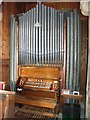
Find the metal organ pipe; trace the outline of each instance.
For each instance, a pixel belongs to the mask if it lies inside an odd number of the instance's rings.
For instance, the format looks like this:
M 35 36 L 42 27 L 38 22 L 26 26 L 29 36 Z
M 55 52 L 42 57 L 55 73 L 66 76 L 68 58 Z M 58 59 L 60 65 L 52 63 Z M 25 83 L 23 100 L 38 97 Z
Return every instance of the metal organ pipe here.
M 34 28 L 33 35 L 33 64 L 35 64 L 36 55 L 35 53 L 36 49 L 35 51 L 36 45 L 36 40 L 35 42 L 36 38 L 36 28 L 34 27 L 33 30 Z M 36 16 L 35 18 L 36 14 L 36 9 L 34 7 L 34 24 L 35 26 L 36 20 Z
M 59 32 L 60 34 L 59 27 L 59 11 L 57 14 L 58 17 L 57 22 L 57 65 L 59 65 L 59 45 L 60 47 L 59 38 Z
M 16 36 L 17 28 L 16 30 L 17 26 L 17 22 L 15 21 L 15 17 L 13 16 L 11 16 L 11 32 L 10 45 L 10 88 L 13 92 L 15 89 L 16 75 L 16 69 L 17 65 L 16 67 L 17 61 L 16 56 L 17 58 L 16 51 Z
M 19 48 L 21 53 L 21 58 L 20 58 L 21 60 L 20 62 L 21 62 L 21 65 L 23 63 L 23 59 L 22 60 L 23 52 L 22 52 L 22 43 L 23 43 L 22 39 L 23 39 L 23 21 L 21 16 L 21 31 L 18 32 L 20 33 L 21 37 L 20 37 L 21 39 L 20 39 L 20 45 L 19 46 L 21 47 Z M 19 21 L 19 24 L 20 24 L 20 21 Z M 20 28 L 19 28 L 20 29 Z M 21 32 L 21 33 L 20 32 Z M 20 57 L 20 56 L 19 56 Z
M 22 46 L 22 64 L 25 64 L 25 26 L 24 22 L 25 24 L 24 19 L 24 14 L 23 12 L 22 21 L 22 44 L 21 42 Z
M 80 24 L 80 18 L 79 14 L 77 10 L 74 10 L 74 12 L 70 11 L 69 12 L 70 15 L 66 17 L 67 21 L 67 25 L 66 23 L 67 29 L 67 54 L 66 69 L 66 88 L 72 90 L 70 91 L 75 90 L 79 90 L 80 88 L 80 65 L 81 51 L 80 53 L 81 49 L 81 39 L 80 35 L 81 37 Z
M 29 64 L 29 53 L 30 55 L 29 46 L 29 10 L 27 13 L 27 30 L 28 28 L 27 33 L 27 64 Z
M 27 44 L 26 46 L 26 23 L 27 25 L 26 20 L 26 12 L 24 15 L 24 42 L 23 46 L 24 50 L 24 64 L 26 64 L 27 63 L 26 58 L 27 54 L 26 49 Z
M 45 43 L 45 59 L 44 60 L 46 65 L 47 61 L 47 41 L 46 34 L 47 36 L 46 31 L 46 21 L 47 23 L 46 18 L 46 5 L 44 9 L 45 10 L 44 15 L 44 20 L 45 18 L 44 25 L 45 37 L 44 35 Z
M 34 9 L 32 9 L 31 16 L 32 16 L 31 19 L 31 64 L 33 64 L 33 26 L 34 28 L 33 21 L 33 17 Z M 37 34 L 37 40 L 38 38 L 38 33 Z M 38 49 L 38 44 L 37 47 Z M 36 31 L 38 32 L 38 30 Z M 37 50 L 37 52 L 38 52 L 38 51 Z M 36 54 L 37 54 L 37 53 L 36 52 Z M 37 60 L 37 62 L 38 62 L 38 61 Z
M 34 49 L 34 9 L 33 7 L 32 18 L 32 64 L 34 64 L 34 51 L 33 53 Z
M 48 36 L 47 34 L 48 46 L 48 50 L 47 54 L 48 60 L 48 64 L 49 66 L 50 57 L 50 53 L 49 55 L 50 49 L 50 8 L 48 6 L 48 14 L 47 12 L 48 16 L 48 21 L 47 22 L 48 26 L 47 29 L 48 27 L 47 31 L 49 32 L 47 32 Z
M 30 21 L 31 17 L 30 18 L 31 11 L 28 11 L 28 53 L 29 51 L 28 58 L 28 64 L 30 64 L 30 59 L 31 51 L 30 47 L 31 43 L 30 39 L 31 35 L 30 32 L 31 34 L 31 29 L 30 31 L 31 27 L 30 25 L 31 19 Z
M 27 20 L 27 65 L 29 61 L 28 60 L 29 53 L 28 44 L 29 39 L 28 38 L 29 34 L 28 30 L 29 32 L 28 25 L 29 27 L 28 20 L 28 13 L 27 11 L 26 18 L 27 16 L 26 22 Z
M 61 47 L 62 41 L 61 43 L 62 36 L 62 32 L 61 28 L 62 24 L 61 19 L 61 11 L 60 13 L 60 23 L 59 28 L 60 26 L 59 30 L 60 28 L 60 43 L 59 41 L 60 44 L 59 49 L 59 53 L 60 57 L 59 55 L 59 60 L 61 63 L 62 58 L 61 60 Z
M 17 49 L 16 51 L 17 47 L 17 37 L 16 39 L 17 35 L 17 21 L 15 21 L 15 30 L 14 30 L 15 32 L 14 36 L 15 34 L 14 39 L 14 49 L 13 47 L 14 51 L 14 53 L 13 57 L 14 55 L 13 59 L 14 63 L 13 61 L 13 78 L 14 84 L 13 82 L 14 86 L 13 84 L 14 87 L 13 87 L 15 91 L 15 86 L 17 74 Z
M 21 44 L 22 48 L 22 64 L 24 64 L 25 59 L 24 55 L 25 49 L 23 45 L 25 44 L 24 41 L 24 35 L 25 37 L 24 30 L 24 17 L 22 15 L 22 44 L 21 42 L 22 46 Z M 24 15 L 24 14 L 23 13 L 23 15 Z
M 76 80 L 77 76 L 76 78 L 77 74 L 77 56 L 78 58 L 77 54 L 78 53 L 77 49 L 78 51 L 77 47 L 78 49 L 77 42 L 78 44 L 77 37 L 78 39 L 77 26 L 77 10 L 74 10 L 74 70 L 73 83 L 73 88 L 75 91 L 76 87 Z
M 77 60 L 77 73 L 76 84 L 77 82 L 76 90 L 80 90 L 80 72 L 81 58 L 81 51 L 80 53 L 81 49 L 81 22 L 79 14 L 78 15 L 77 21 L 78 25 L 78 29 L 77 30 L 78 36 L 77 40 L 78 38 L 78 44 L 77 42 L 78 46 L 78 48 L 77 48 L 78 50 L 77 55 L 78 53 L 77 57 L 78 55 Z
M 44 41 L 45 43 L 44 38 L 44 5 L 42 5 L 42 21 L 41 19 L 42 27 L 42 47 L 41 45 L 42 49 L 42 64 L 44 64 L 44 53 L 45 45 Z
M 61 57 L 62 55 L 62 61 L 61 61 L 63 65 L 64 63 L 64 54 L 63 56 L 64 50 L 64 12 L 62 12 L 62 33 L 61 31 L 62 37 L 62 41 L 61 46 L 62 44 L 61 51 L 61 55 L 62 53 Z
M 70 45 L 71 47 L 70 42 L 71 44 L 70 34 L 71 30 L 70 32 L 70 17 L 67 17 L 66 21 L 67 23 L 66 29 L 67 31 L 67 35 L 66 33 L 67 39 L 66 37 L 67 41 L 66 44 L 67 42 L 66 46 L 67 44 L 66 51 L 67 51 L 66 56 L 66 88 L 69 89 L 69 85 L 70 75 Z
M 52 31 L 53 29 L 53 35 L 52 33 L 53 36 L 52 37 L 53 41 L 52 39 L 53 43 L 52 41 L 53 46 L 52 51 L 53 56 L 53 60 L 52 64 L 54 64 L 55 56 L 54 51 L 55 53 L 55 15 L 54 17 L 55 13 L 54 8 L 52 12 L 53 14 L 53 26 Z
M 26 13 L 24 14 L 23 25 L 23 31 L 24 35 L 23 40 L 23 49 L 22 47 L 23 51 L 22 51 L 24 55 L 24 64 L 26 64 L 28 59 L 27 56 L 28 58 L 27 53 L 27 48 L 28 50 L 27 41 L 28 43 L 27 38 L 28 40 L 27 36 L 27 32 L 26 28 L 27 26 L 27 22 Z M 26 48 L 26 46 L 27 46 L 27 47 Z
M 43 5 L 40 4 L 35 7 L 37 8 L 34 8 L 25 13 L 21 14 L 23 15 L 19 17 L 19 29 L 21 29 L 19 33 L 19 44 L 20 44 L 19 48 L 19 52 L 21 52 L 19 55 L 19 64 L 23 64 L 40 65 L 49 65 L 53 66 L 58 64 L 58 67 L 61 63 L 62 65 L 63 57 L 63 38 L 64 34 L 63 31 L 64 25 L 63 21 L 64 17 L 63 12 L 60 12 L 52 8 L 47 7 Z M 37 21 L 42 25 L 40 26 L 34 26 Z M 39 13 L 37 16 L 37 9 Z
M 52 7 L 51 9 L 51 13 L 50 11 L 51 16 L 50 29 L 50 63 L 51 65 L 53 60 L 52 57 L 53 57 L 52 54 L 53 50 L 52 52 L 53 48 L 53 44 L 52 46 L 53 42 L 52 40 L 53 40 L 52 34 L 53 36 L 52 29 L 53 29 L 52 26 L 53 22 L 52 24 L 53 17 L 52 19 L 53 14 L 52 16 L 53 12 L 52 14 Z
M 21 34 L 22 32 L 20 31 L 22 31 L 21 18 L 20 16 L 19 18 L 19 29 L 18 27 L 19 31 L 19 62 L 21 65 L 21 57 L 22 59 L 21 54 L 21 50 L 20 52 L 21 48 L 21 36 L 22 38 Z M 11 45 L 10 44 L 10 46 L 11 46 Z
M 27 40 L 28 42 L 27 35 L 27 13 L 25 13 L 24 21 L 25 23 L 24 22 L 25 26 L 25 30 L 24 28 L 25 32 L 25 39 L 24 37 L 25 44 L 25 53 L 24 51 L 25 59 L 25 64 L 27 64 L 27 53 L 28 55 L 27 48 L 28 48 L 27 45 Z
M 41 39 L 42 41 L 41 36 L 41 26 L 39 26 L 39 39 L 38 37 L 39 41 L 39 52 L 38 56 L 39 60 L 39 64 L 41 64 L 41 56 L 42 50 L 41 47 L 42 43 Z M 41 25 L 41 3 L 39 3 L 39 22 Z
M 14 34 L 15 30 L 14 32 L 15 23 L 15 19 L 12 15 L 11 18 L 11 32 L 10 45 L 10 51 L 11 49 L 10 54 L 10 87 L 12 91 L 13 89 L 13 63 L 14 63 L 13 59 L 14 55 L 13 57 L 14 53 L 13 55 L 14 51 L 13 52 L 14 48 L 13 50 L 14 44 L 13 45 L 14 40 Z
M 72 92 L 73 86 L 73 82 L 74 72 L 73 74 L 74 70 L 74 37 L 73 30 L 74 30 L 73 26 L 74 28 L 73 23 L 73 12 L 70 13 L 71 26 L 71 30 L 70 35 L 71 33 L 70 37 L 71 41 L 70 45 L 71 45 L 70 58 L 70 77 L 69 84 L 69 88 Z
M 55 60 L 54 64 L 58 63 L 57 62 L 57 39 L 58 41 L 57 36 L 57 11 L 55 9 L 55 51 L 54 52 L 55 56 Z

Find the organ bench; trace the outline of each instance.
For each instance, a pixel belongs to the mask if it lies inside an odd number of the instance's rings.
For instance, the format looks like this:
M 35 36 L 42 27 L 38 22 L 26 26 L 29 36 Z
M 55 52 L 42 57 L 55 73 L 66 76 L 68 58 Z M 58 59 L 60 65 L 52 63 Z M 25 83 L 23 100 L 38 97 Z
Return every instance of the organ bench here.
M 56 67 L 43 67 L 37 66 L 39 67 L 25 66 L 19 66 L 19 78 L 17 82 L 17 88 L 16 103 L 24 104 L 29 105 L 37 106 L 53 109 L 53 115 L 54 115 L 59 112 L 60 95 L 60 68 Z

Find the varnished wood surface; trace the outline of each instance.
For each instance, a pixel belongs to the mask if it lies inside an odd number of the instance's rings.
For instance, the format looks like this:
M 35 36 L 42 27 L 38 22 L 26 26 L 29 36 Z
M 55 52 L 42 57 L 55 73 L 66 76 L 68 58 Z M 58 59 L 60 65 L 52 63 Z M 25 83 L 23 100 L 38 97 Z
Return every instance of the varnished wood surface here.
M 41 3 L 45 5 L 45 6 L 54 8 L 58 10 L 59 10 L 62 9 L 60 10 L 65 9 L 76 9 L 74 8 L 79 9 L 80 9 L 80 3 L 78 2 L 57 2 L 53 1 L 55 2 L 43 2 Z M 35 3 L 32 2 L 32 4 L 29 2 L 27 2 L 26 5 L 26 11 L 30 9 L 35 7 L 37 3 L 33 2 Z
M 16 94 L 16 97 L 25 98 L 32 100 L 34 100 L 41 101 L 39 100 L 48 101 L 49 99 L 49 102 L 54 103 L 56 103 L 56 100 L 53 98 L 45 98 L 41 97 L 37 96 L 39 97 L 33 96 L 29 96 L 27 97 L 22 95 Z
M 27 66 L 19 66 L 19 76 L 21 77 L 20 81 L 25 81 L 25 82 L 23 86 L 21 94 L 23 96 L 16 96 L 16 103 L 20 103 L 30 105 L 42 107 L 50 108 L 54 109 L 57 104 L 58 95 L 58 91 L 57 91 L 50 89 L 53 83 L 57 84 L 57 88 L 58 87 L 58 83 L 60 76 L 60 68 L 56 67 L 43 67 L 37 66 L 39 67 Z M 46 88 L 40 89 L 42 88 L 39 88 L 43 86 L 49 86 L 50 88 L 48 89 L 44 89 Z M 34 87 L 30 87 L 30 85 L 32 86 Z
M 15 92 L 8 91 L 2 90 L 0 90 L 0 120 L 3 118 L 14 118 L 15 104 Z
M 61 95 L 64 99 L 67 98 L 77 99 L 81 99 L 82 97 L 82 95 L 78 95 L 68 94 L 61 94 Z
M 24 66 L 26 67 L 22 66 L 19 68 L 19 76 L 24 77 L 38 78 L 49 79 L 59 79 L 60 77 L 60 72 L 59 68 L 55 68 L 51 67 L 53 68 L 49 67 L 32 67 Z
M 2 5 L 2 24 L 0 24 L 0 28 L 2 27 L 1 31 L 2 29 L 2 31 L 1 48 L 0 46 L 1 52 L 0 50 L 1 54 L 1 58 L 0 59 L 2 59 L 2 64 L 1 62 L 0 66 L 2 66 L 2 72 L 0 76 L 0 80 L 5 81 L 6 83 L 6 89 L 9 90 L 10 88 L 9 89 L 10 75 L 9 77 L 10 73 L 9 74 L 10 68 L 9 69 L 10 64 L 10 21 L 11 15 L 14 15 L 19 14 L 25 11 L 25 4 L 21 2 L 20 3 L 18 2 L 3 2 Z
M 49 90 L 45 91 L 44 89 L 44 91 L 40 90 L 39 91 L 36 89 L 37 90 L 33 89 L 23 89 L 22 94 L 23 95 L 30 97 L 30 96 L 34 97 L 32 96 L 39 97 L 43 97 L 43 99 L 48 98 L 54 98 L 55 100 L 55 93 L 57 96 L 57 91 L 53 91 Z
M 29 105 L 37 106 L 50 108 L 54 109 L 56 105 L 56 103 L 54 102 L 52 102 L 48 100 L 42 99 L 43 100 L 35 99 L 31 99 L 23 96 L 17 95 L 16 96 L 15 102 L 18 103 Z

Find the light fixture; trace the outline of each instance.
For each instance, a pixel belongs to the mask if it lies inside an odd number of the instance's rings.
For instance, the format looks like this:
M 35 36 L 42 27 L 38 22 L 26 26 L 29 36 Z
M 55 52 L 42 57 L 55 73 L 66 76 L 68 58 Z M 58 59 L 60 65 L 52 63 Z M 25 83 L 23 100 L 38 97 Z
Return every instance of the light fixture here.
M 41 27 L 41 24 L 38 20 L 38 16 L 39 6 L 41 3 L 42 2 L 37 0 L 37 6 L 36 10 L 37 10 L 36 22 L 34 26 L 37 27 Z

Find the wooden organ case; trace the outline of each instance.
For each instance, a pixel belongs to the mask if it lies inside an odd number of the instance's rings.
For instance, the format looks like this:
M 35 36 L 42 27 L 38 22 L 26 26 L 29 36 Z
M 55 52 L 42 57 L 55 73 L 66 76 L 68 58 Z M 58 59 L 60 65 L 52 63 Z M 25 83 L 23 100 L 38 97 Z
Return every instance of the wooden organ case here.
M 64 17 L 64 12 L 47 7 L 39 3 L 36 7 L 23 14 L 18 16 L 18 24 L 17 23 L 17 19 L 13 16 L 11 20 L 11 24 L 12 23 L 14 28 L 10 28 L 13 32 L 13 29 L 17 31 L 17 34 L 11 34 L 16 35 L 18 35 L 13 38 L 12 36 L 13 41 L 17 44 L 15 48 L 14 53 L 16 53 L 16 48 L 18 53 L 18 59 L 17 61 L 15 57 L 17 56 L 12 56 L 15 54 L 11 54 L 11 84 L 12 82 L 12 77 L 13 79 L 17 72 L 16 64 L 18 63 L 18 78 L 16 86 L 17 95 L 16 96 L 16 103 L 24 104 L 29 105 L 52 109 L 53 111 L 53 115 L 49 114 L 46 115 L 52 116 L 59 112 L 60 98 L 60 89 L 62 89 L 63 88 L 59 86 L 61 86 L 65 87 L 65 53 L 64 36 L 65 32 Z M 41 26 L 37 26 L 36 22 L 37 16 L 36 11 L 39 10 L 38 12 L 39 12 L 38 16 L 41 22 Z M 13 61 L 15 64 L 14 68 L 13 66 Z M 15 72 L 12 73 L 13 68 Z M 61 79 L 63 79 L 63 81 L 61 84 Z M 17 42 L 15 38 L 19 39 L 18 40 Z M 16 29 L 18 25 L 18 31 Z M 14 82 L 16 80 L 16 76 L 15 78 Z M 12 50 L 13 50 L 13 46 L 12 45 Z M 13 44 L 15 47 L 14 43 Z M 12 44 L 12 40 L 11 43 Z
M 19 80 L 17 82 L 17 94 L 18 92 L 16 99 L 16 103 L 18 103 L 30 105 L 42 107 L 49 108 L 53 110 L 53 115 L 57 115 L 55 114 L 59 112 L 60 95 L 60 68 L 56 67 L 39 67 L 23 66 L 19 66 Z
M 11 44 L 10 65 L 10 75 L 11 89 L 15 90 L 16 77 L 17 71 L 17 66 L 19 66 L 18 78 L 16 86 L 17 94 L 18 92 L 20 94 L 16 96 L 16 103 L 18 103 L 30 105 L 43 107 L 53 109 L 54 113 L 56 113 L 60 110 L 58 109 L 59 103 L 62 104 L 60 100 L 60 89 L 70 89 L 75 90 L 74 89 L 78 90 L 80 78 L 79 76 L 80 74 L 80 49 L 79 45 L 77 50 L 77 44 L 81 45 L 80 38 L 81 38 L 79 33 L 80 31 L 80 21 L 79 14 L 77 10 L 74 10 L 74 12 L 70 11 L 66 12 L 62 10 L 56 10 L 53 8 L 45 6 L 40 3 L 36 5 L 36 7 L 24 13 L 17 15 L 16 17 L 14 16 L 11 17 Z M 75 73 L 73 71 L 74 66 L 79 69 L 75 69 Z M 78 29 L 73 30 L 74 27 Z M 79 57 L 76 59 L 75 55 Z M 36 21 L 38 17 L 39 21 Z M 37 12 L 39 14 L 36 14 L 36 10 Z M 41 24 L 36 24 L 39 22 Z M 60 79 L 64 80 L 62 81 L 62 83 Z M 73 51 L 74 46 L 75 50 Z M 78 22 L 78 26 L 77 28 L 77 24 Z M 75 80 L 74 78 L 73 76 L 75 76 Z M 75 39 L 78 38 L 78 40 Z M 71 40 L 74 39 L 73 41 Z M 74 45 L 75 42 L 75 47 Z

